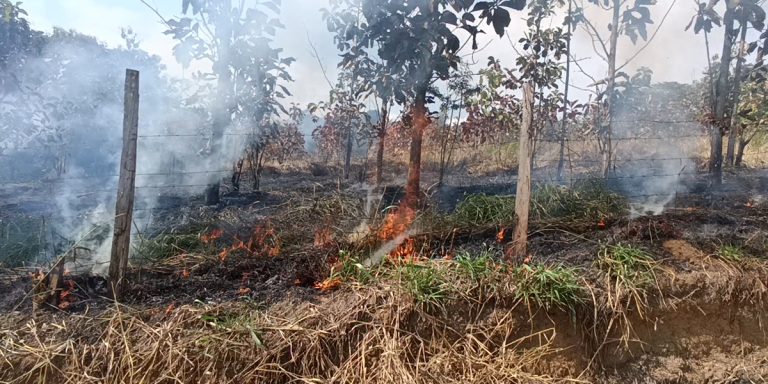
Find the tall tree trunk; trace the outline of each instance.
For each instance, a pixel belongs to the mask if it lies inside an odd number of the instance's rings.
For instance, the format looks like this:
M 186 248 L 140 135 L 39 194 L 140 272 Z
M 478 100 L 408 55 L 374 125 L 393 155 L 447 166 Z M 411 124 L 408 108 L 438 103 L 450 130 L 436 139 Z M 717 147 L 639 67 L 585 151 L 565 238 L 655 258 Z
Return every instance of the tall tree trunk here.
M 735 163 L 733 164 L 737 167 L 740 167 L 742 165 L 743 161 L 745 150 L 750 141 L 741 136 L 739 139 L 738 147 L 735 158 Z
M 740 26 L 740 35 L 738 48 L 739 52 L 735 68 L 732 92 L 732 98 L 730 107 L 731 119 L 729 126 L 729 136 L 726 155 L 726 164 L 730 166 L 734 166 L 734 152 L 739 135 L 738 110 L 740 99 L 742 68 L 745 57 L 746 49 L 745 43 L 747 31 L 747 22 L 742 6 L 742 13 L 739 18 Z
M 217 76 L 217 84 L 215 105 L 212 113 L 213 120 L 210 155 L 216 158 L 221 156 L 223 136 L 224 132 L 231 123 L 232 119 L 232 105 L 231 95 L 234 90 L 233 85 L 232 75 L 229 68 L 230 52 L 230 44 L 232 36 L 232 26 L 223 24 L 216 27 L 216 38 L 218 42 L 219 51 L 218 56 L 218 62 L 214 64 L 214 70 Z M 215 205 L 219 203 L 220 183 L 218 179 L 207 187 L 205 195 L 205 201 L 206 205 Z
M 711 151 L 709 165 L 709 169 L 712 175 L 712 180 L 715 185 L 722 185 L 723 145 L 723 132 L 726 124 L 728 100 L 728 95 L 731 89 L 729 86 L 730 78 L 730 65 L 732 57 L 732 47 L 735 40 L 733 34 L 735 1 L 729 0 L 726 4 L 727 8 L 724 17 L 724 37 L 720 65 L 715 90 L 715 123 L 710 132 Z
M 385 147 L 385 143 L 386 131 L 388 123 L 388 105 L 387 101 L 383 101 L 381 108 L 379 125 L 377 149 L 376 168 L 375 182 L 377 187 L 381 185 L 383 180 L 383 162 Z
M 566 67 L 564 91 L 563 104 L 563 111 L 561 120 L 560 135 L 560 143 L 557 176 L 558 174 L 558 180 L 562 183 L 564 179 L 565 151 L 567 130 L 568 102 L 569 91 L 570 71 L 571 60 L 570 59 L 572 24 L 570 20 L 572 13 L 572 0 L 568 0 L 568 16 L 567 31 L 568 35 L 566 47 Z
M 343 173 L 343 177 L 346 181 L 349 179 L 351 164 L 351 160 L 353 147 L 353 143 L 354 127 L 350 126 L 347 132 L 347 139 L 345 147 L 345 155 Z
M 426 95 L 429 81 L 425 81 L 417 90 L 414 105 L 411 112 L 413 124 L 410 148 L 409 169 L 408 178 L 406 188 L 406 206 L 412 209 L 416 209 L 421 199 L 420 183 L 421 169 L 421 162 L 423 135 L 426 128 L 429 123 L 428 120 L 426 104 Z
M 608 67 L 608 77 L 607 81 L 606 94 L 608 102 L 608 120 L 603 135 L 604 146 L 603 148 L 602 171 L 604 177 L 607 177 L 612 166 L 613 149 L 612 140 L 613 123 L 615 108 L 615 96 L 614 98 L 615 89 L 617 49 L 620 25 L 621 6 L 622 0 L 613 0 L 611 31 L 609 43 Z

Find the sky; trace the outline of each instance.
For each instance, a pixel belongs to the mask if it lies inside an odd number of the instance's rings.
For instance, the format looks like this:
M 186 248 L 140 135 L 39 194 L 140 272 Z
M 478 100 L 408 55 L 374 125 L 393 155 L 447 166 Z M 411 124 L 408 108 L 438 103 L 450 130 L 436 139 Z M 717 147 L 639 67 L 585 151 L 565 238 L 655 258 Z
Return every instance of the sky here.
M 174 41 L 163 33 L 165 28 L 156 15 L 139 0 L 25 0 L 22 6 L 28 11 L 31 24 L 36 29 L 50 31 L 54 25 L 94 36 L 111 47 L 122 45 L 121 27 L 131 27 L 137 33 L 142 49 L 159 56 L 167 67 L 169 75 L 181 77 L 189 74 L 175 60 L 172 54 Z M 641 49 L 641 53 L 626 66 L 625 71 L 631 74 L 639 67 L 646 66 L 654 71 L 653 82 L 671 81 L 690 82 L 700 77 L 706 66 L 706 52 L 703 36 L 683 29 L 695 11 L 695 2 L 691 0 L 658 0 L 652 11 L 652 17 L 655 22 L 648 33 L 654 38 L 645 48 L 643 42 L 634 45 L 624 36 L 619 46 L 619 65 L 634 56 Z M 317 47 L 321 60 L 331 79 L 335 78 L 338 54 L 319 10 L 328 6 L 328 0 L 283 0 L 280 19 L 287 28 L 278 32 L 275 45 L 284 49 L 286 55 L 297 59 L 290 71 L 296 81 L 288 87 L 295 94 L 292 101 L 302 104 L 327 99 L 329 87 L 323 76 L 317 59 L 313 56 L 309 40 Z M 501 39 L 491 33 L 482 36 L 480 52 L 465 52 L 467 58 L 478 69 L 485 65 L 488 55 L 500 58 L 505 65 L 513 67 L 517 54 L 511 43 L 519 40 L 525 27 L 524 13 L 514 14 L 509 36 Z M 607 66 L 594 52 L 591 40 L 587 34 L 580 30 L 574 34 L 573 52 L 581 67 L 589 76 L 582 75 L 580 68 L 574 67 L 573 82 L 576 88 L 588 86 L 591 82 L 590 77 L 600 79 L 606 73 Z M 167 19 L 181 14 L 181 0 L 146 0 Z M 586 13 L 597 27 L 607 29 L 609 14 L 600 11 Z M 714 31 L 710 37 L 713 54 L 719 53 L 722 29 Z

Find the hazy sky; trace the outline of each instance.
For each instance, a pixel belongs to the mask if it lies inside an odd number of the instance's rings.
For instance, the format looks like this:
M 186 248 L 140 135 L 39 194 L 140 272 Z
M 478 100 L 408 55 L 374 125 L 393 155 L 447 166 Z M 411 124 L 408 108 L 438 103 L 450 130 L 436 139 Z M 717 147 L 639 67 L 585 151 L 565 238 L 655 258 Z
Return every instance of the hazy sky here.
M 153 13 L 138 0 L 27 0 L 22 5 L 29 13 L 29 19 L 35 28 L 48 31 L 54 26 L 69 28 L 94 36 L 111 46 L 121 45 L 120 28 L 130 26 L 137 32 L 142 48 L 161 57 L 172 76 L 183 76 L 184 72 L 172 56 L 174 41 L 163 33 L 164 27 Z M 319 12 L 320 8 L 327 6 L 327 0 L 283 0 L 281 19 L 287 29 L 279 31 L 275 45 L 284 48 L 286 54 L 298 59 L 290 71 L 297 81 L 289 87 L 295 93 L 295 101 L 305 103 L 327 98 L 328 87 L 306 41 L 310 38 L 320 52 L 321 58 L 333 78 L 338 57 L 331 35 L 327 30 Z M 649 46 L 626 67 L 631 74 L 640 66 L 649 66 L 654 72 L 654 81 L 673 81 L 688 82 L 699 77 L 706 65 L 704 37 L 683 29 L 695 11 L 695 2 L 691 0 L 659 0 L 651 12 L 654 22 L 650 34 L 660 26 L 658 34 Z M 513 16 L 513 26 L 509 38 L 499 39 L 491 34 L 483 35 L 482 48 L 485 42 L 493 41 L 486 47 L 466 59 L 476 61 L 478 67 L 484 65 L 489 54 L 498 57 L 507 65 L 512 66 L 517 55 L 509 42 L 518 40 L 525 25 L 523 12 Z M 575 57 L 582 59 L 581 66 L 595 78 L 603 77 L 607 67 L 594 53 L 591 41 L 585 33 L 578 31 L 575 36 L 574 47 Z M 181 13 L 181 0 L 148 0 L 168 19 Z M 643 44 L 633 46 L 625 36 L 619 50 L 620 62 L 632 57 Z M 606 13 L 595 12 L 587 14 L 598 28 L 607 29 L 608 17 Z M 720 51 L 722 29 L 714 31 L 710 39 L 713 55 Z M 584 86 L 590 82 L 586 77 L 575 73 L 574 84 Z M 662 18 L 669 9 L 668 17 L 662 25 Z

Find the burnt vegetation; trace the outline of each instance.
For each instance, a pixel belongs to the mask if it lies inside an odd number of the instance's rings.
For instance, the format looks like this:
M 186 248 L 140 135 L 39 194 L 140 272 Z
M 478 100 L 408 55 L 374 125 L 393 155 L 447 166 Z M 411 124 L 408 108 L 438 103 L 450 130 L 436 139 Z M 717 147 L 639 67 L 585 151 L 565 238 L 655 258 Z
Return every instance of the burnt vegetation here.
M 173 51 L 148 53 L 140 42 L 145 31 L 123 28 L 119 47 L 73 30 L 36 31 L 23 4 L 0 1 L 0 383 L 244 382 L 285 383 L 552 383 L 556 382 L 761 383 L 768 381 L 768 200 L 768 86 L 766 10 L 763 0 L 709 0 L 681 13 L 679 1 L 631 0 L 329 0 L 311 10 L 321 30 L 308 34 L 307 63 L 284 46 L 288 22 L 298 0 L 177 0 L 175 17 L 142 0 L 135 5 L 160 22 Z M 662 28 L 684 35 L 683 43 L 701 45 L 701 57 L 675 59 L 698 72 L 695 79 L 674 81 L 659 68 L 637 64 L 657 45 Z M 322 100 L 304 100 L 302 87 L 328 90 Z M 140 72 L 139 90 L 124 77 L 126 67 Z M 129 135 L 131 111 L 138 107 L 138 135 Z M 163 64 L 170 57 L 185 70 L 179 77 Z M 315 68 L 308 80 L 297 63 Z M 135 168 L 125 157 L 135 145 Z M 665 58 L 677 54 L 668 43 Z

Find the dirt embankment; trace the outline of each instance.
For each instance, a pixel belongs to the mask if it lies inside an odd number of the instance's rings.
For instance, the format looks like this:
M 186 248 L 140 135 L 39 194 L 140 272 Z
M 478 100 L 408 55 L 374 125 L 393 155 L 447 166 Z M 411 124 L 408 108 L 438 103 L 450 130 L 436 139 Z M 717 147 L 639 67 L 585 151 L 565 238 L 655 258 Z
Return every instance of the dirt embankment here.
M 334 293 L 306 296 L 307 288 L 293 287 L 282 293 L 284 298 L 267 307 L 248 300 L 217 305 L 204 303 L 144 309 L 117 307 L 76 315 L 53 314 L 35 320 L 21 314 L 2 316 L 0 342 L 0 379 L 4 382 L 209 382 L 461 383 L 518 383 L 583 381 L 601 383 L 763 383 L 768 377 L 767 293 L 768 271 L 763 263 L 736 265 L 705 257 L 683 272 L 663 263 L 659 266 L 657 283 L 645 292 L 647 298 L 634 303 L 629 293 L 619 293 L 596 275 L 585 278 L 586 299 L 568 309 L 544 308 L 520 296 L 521 287 L 507 271 L 498 270 L 477 280 L 465 277 L 453 262 L 439 262 L 423 267 L 442 271 L 452 287 L 438 303 L 414 301 L 404 275 L 383 275 L 373 284 L 350 283 Z

